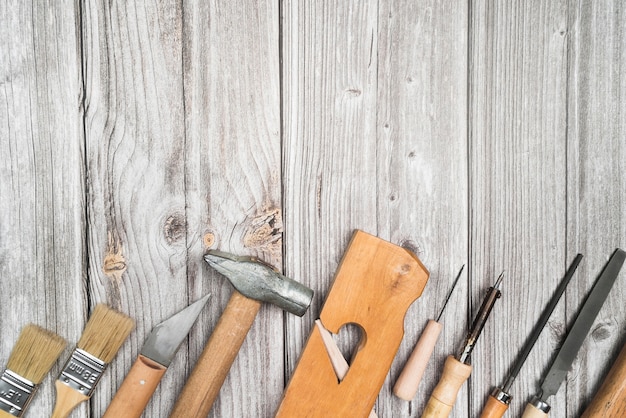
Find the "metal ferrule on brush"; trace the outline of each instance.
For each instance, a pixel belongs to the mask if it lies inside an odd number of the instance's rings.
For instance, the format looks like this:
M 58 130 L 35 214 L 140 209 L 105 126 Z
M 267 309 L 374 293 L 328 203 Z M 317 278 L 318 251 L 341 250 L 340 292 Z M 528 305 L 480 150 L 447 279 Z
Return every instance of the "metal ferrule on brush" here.
M 5 411 L 16 417 L 21 417 L 24 411 L 32 399 L 37 387 L 34 383 L 9 370 L 5 370 L 0 379 L 0 410 Z
M 86 396 L 90 397 L 94 390 L 108 364 L 84 351 L 80 349 L 76 348 L 63 368 L 58 380 Z

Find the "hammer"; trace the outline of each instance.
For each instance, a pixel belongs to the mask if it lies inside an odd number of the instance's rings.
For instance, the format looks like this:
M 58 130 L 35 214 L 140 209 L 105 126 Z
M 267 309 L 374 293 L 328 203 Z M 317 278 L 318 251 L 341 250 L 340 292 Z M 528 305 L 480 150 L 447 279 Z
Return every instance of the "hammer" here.
M 169 418 L 205 418 L 208 414 L 247 334 L 263 302 L 273 303 L 287 311 L 300 316 L 304 315 L 310 304 L 313 296 L 313 290 L 278 273 L 273 267 L 254 257 L 239 256 L 211 249 L 204 257 L 205 261 L 216 270 L 230 280 L 235 289 L 227 305 L 174 406 Z

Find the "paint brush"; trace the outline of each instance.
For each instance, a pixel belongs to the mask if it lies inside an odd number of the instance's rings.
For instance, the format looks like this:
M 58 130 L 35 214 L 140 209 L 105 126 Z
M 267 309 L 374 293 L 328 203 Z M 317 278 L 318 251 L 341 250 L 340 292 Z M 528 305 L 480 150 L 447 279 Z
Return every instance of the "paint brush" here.
M 33 324 L 28 324 L 22 330 L 8 360 L 6 369 L 0 378 L 0 418 L 21 417 L 24 413 L 33 397 L 39 385 L 60 355 L 67 344 L 63 338 L 50 331 Z
M 105 369 L 115 356 L 119 349 L 134 327 L 134 320 L 123 314 L 110 308 L 103 304 L 97 304 L 70 358 L 66 363 L 56 383 L 57 400 L 51 418 L 65 418 L 77 405 L 91 397 Z

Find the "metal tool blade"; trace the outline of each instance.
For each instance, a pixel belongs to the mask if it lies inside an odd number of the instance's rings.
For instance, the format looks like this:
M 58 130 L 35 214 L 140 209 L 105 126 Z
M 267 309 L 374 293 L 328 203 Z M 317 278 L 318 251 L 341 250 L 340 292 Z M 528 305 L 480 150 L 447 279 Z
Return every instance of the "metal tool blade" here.
M 508 392 L 527 358 L 529 354 L 556 306 L 575 272 L 582 258 L 582 253 L 577 255 L 564 276 L 538 321 L 535 325 L 531 334 L 527 340 L 502 388 L 503 392 Z
M 626 253 L 620 249 L 617 249 L 611 258 L 600 276 L 597 280 L 578 314 L 574 323 L 541 385 L 541 400 L 544 401 L 549 397 L 556 394 L 562 382 L 565 378 L 581 346 L 604 302 L 619 274 L 621 268 L 626 258 Z
M 155 326 L 145 341 L 140 354 L 164 366 L 168 367 L 179 347 L 188 334 L 191 328 L 210 296 L 210 293 L 177 313 L 168 319 Z

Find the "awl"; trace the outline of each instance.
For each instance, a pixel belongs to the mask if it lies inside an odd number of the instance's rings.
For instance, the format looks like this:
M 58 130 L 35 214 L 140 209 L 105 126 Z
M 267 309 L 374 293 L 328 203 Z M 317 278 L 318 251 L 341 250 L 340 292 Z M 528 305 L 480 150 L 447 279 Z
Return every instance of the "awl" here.
M 532 399 L 527 405 L 522 416 L 524 418 L 547 417 L 551 406 L 546 402 L 549 397 L 556 394 L 562 382 L 565 378 L 579 350 L 617 277 L 626 257 L 626 253 L 618 248 L 597 280 L 578 314 L 576 319 L 550 368 L 543 380 L 539 394 Z
M 444 369 L 441 377 L 437 385 L 434 389 L 422 414 L 422 418 L 444 418 L 449 416 L 461 387 L 471 374 L 472 367 L 469 363 L 472 351 L 492 310 L 496 300 L 501 296 L 499 286 L 503 278 L 503 272 L 498 278 L 494 286 L 490 287 L 472 324 L 470 331 L 467 336 L 463 348 L 457 357 L 452 356 L 448 356 L 444 364 Z
M 509 406 L 511 398 L 509 391 L 521 368 L 538 338 L 571 279 L 583 255 L 578 254 L 575 258 L 553 295 L 550 301 L 547 305 L 520 353 L 505 382 L 501 387 L 497 387 L 492 391 L 482 412 L 480 418 L 499 418 L 503 416 Z
M 440 320 L 455 288 L 463 272 L 464 266 L 462 266 L 455 279 L 448 293 L 441 309 L 436 319 L 429 320 L 404 367 L 396 382 L 393 389 L 395 395 L 404 400 L 410 401 L 415 395 L 429 360 L 431 357 L 443 326 Z
M 145 341 L 140 354 L 121 385 L 111 403 L 105 412 L 103 418 L 136 418 L 140 417 L 160 381 L 170 364 L 176 352 L 183 341 L 187 336 L 191 328 L 211 295 L 207 295 L 177 313 L 168 319 L 155 326 Z

